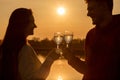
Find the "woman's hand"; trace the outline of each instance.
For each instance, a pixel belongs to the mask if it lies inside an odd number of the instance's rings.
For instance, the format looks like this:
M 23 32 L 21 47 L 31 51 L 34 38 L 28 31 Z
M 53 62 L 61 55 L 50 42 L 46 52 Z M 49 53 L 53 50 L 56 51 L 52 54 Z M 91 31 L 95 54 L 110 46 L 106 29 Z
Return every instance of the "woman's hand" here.
M 47 59 L 54 61 L 54 60 L 58 59 L 60 55 L 59 54 L 60 50 L 59 52 L 56 48 L 52 49 L 48 54 Z

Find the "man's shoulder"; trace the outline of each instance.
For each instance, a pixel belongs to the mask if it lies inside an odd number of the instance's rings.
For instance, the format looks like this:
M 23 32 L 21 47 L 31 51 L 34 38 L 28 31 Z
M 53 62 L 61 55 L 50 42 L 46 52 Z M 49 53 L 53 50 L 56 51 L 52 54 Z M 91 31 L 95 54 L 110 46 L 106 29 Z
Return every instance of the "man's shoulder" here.
M 86 41 L 91 41 L 89 40 L 95 36 L 96 28 L 94 27 L 95 28 L 91 28 L 88 32 L 86 36 Z
M 113 15 L 113 20 L 114 26 L 113 24 L 114 28 L 116 26 L 115 30 L 119 32 L 120 34 L 120 14 L 115 14 L 117 15 Z
M 96 27 L 92 28 L 88 31 L 87 35 L 91 35 L 95 33 L 96 29 L 94 28 Z
M 113 15 L 113 21 L 116 25 L 120 25 L 120 14 L 117 14 Z
M 120 18 L 120 14 L 114 14 L 113 17 L 116 18 Z

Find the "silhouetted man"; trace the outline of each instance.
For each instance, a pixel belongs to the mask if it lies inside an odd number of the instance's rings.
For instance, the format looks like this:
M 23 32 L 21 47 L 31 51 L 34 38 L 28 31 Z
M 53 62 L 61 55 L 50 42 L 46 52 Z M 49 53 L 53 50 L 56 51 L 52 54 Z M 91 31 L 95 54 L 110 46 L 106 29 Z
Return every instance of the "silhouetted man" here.
M 85 44 L 85 50 L 86 56 L 85 61 L 82 61 L 78 58 L 71 54 L 70 55 L 70 51 L 68 48 L 69 52 L 65 52 L 67 50 L 64 50 L 65 56 L 68 60 L 68 63 L 79 72 L 84 74 L 83 80 L 120 80 L 120 35 L 120 15 L 112 15 L 113 5 L 113 0 L 86 0 L 88 13 L 87 16 L 91 17 L 93 25 L 95 25 L 95 27 L 90 30 L 87 34 Z

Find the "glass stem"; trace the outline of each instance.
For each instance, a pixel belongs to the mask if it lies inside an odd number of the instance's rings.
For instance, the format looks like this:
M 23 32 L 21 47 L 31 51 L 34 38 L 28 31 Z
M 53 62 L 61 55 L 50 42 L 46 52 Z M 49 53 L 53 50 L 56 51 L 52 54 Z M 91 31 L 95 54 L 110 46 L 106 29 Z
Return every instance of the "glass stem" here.
M 57 49 L 59 49 L 59 45 L 57 45 Z
M 67 49 L 69 46 L 67 43 L 66 45 Z
M 64 52 L 60 52 L 60 56 L 59 59 L 63 59 L 64 58 L 63 53 Z

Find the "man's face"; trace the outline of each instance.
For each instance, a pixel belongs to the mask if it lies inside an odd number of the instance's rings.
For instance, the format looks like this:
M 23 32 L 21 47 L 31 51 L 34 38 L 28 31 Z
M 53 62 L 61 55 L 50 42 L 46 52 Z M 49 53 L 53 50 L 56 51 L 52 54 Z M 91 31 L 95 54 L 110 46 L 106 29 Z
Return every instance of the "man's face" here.
M 96 25 L 97 23 L 97 25 L 101 24 L 104 19 L 104 18 L 107 14 L 106 13 L 106 9 L 108 12 L 108 8 L 106 4 L 99 3 L 94 1 L 92 1 L 88 2 L 88 4 L 87 10 L 88 10 L 87 16 L 91 17 L 93 24 Z

